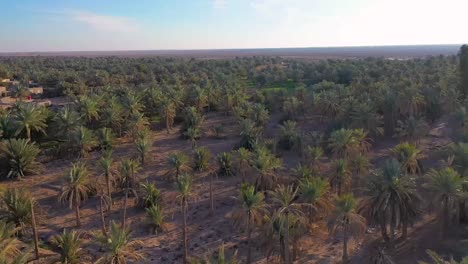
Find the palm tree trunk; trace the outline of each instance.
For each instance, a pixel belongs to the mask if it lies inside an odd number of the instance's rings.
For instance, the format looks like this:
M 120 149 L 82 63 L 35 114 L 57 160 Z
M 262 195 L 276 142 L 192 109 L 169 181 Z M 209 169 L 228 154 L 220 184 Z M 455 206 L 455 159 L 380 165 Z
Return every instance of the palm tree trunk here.
M 76 222 L 76 226 L 79 227 L 81 226 L 80 211 L 80 207 L 79 209 L 80 203 L 80 201 L 78 196 L 75 196 L 75 208 Z
M 290 258 L 289 245 L 289 214 L 286 210 L 285 217 L 285 227 L 284 246 L 284 250 L 285 264 L 289 264 L 291 260 Z
M 403 217 L 402 218 L 402 235 L 401 237 L 404 241 L 407 237 L 408 223 L 408 217 L 407 213 L 404 213 Z
M 445 237 L 447 229 L 448 229 L 449 219 L 449 213 L 448 198 L 445 198 L 443 210 L 442 222 L 442 226 L 441 233 L 443 237 Z
M 251 263 L 251 245 L 250 247 L 251 239 L 251 219 L 250 212 L 248 213 L 247 230 L 247 251 L 248 249 L 247 255 L 247 259 L 246 263 L 249 264 Z
M 31 131 L 29 125 L 26 125 L 26 129 L 25 127 L 26 130 L 27 138 L 30 142 L 31 140 Z
M 211 172 L 210 174 L 209 190 L 210 194 L 210 215 L 213 216 L 214 214 L 214 203 L 213 188 L 212 189 L 213 182 L 212 184 L 213 179 L 213 175 Z
M 186 201 L 184 197 L 182 200 L 182 204 L 181 206 L 183 218 L 183 235 L 184 253 L 184 263 L 188 263 L 188 248 L 187 231 L 186 212 L 187 208 L 186 205 Z
M 38 243 L 39 243 L 38 239 L 38 235 L 35 216 L 34 207 L 33 203 L 31 203 L 31 214 L 32 228 L 34 240 L 34 247 L 35 255 L 35 259 L 38 259 L 39 257 L 39 248 Z
M 104 211 L 103 204 L 103 197 L 101 194 L 100 199 L 100 213 L 102 229 L 103 235 L 107 237 L 107 231 L 105 221 Z
M 382 238 L 385 240 L 383 241 L 389 241 L 389 238 L 387 232 L 387 225 L 385 213 L 381 213 L 380 218 L 380 226 Z
M 343 252 L 342 261 L 343 263 L 347 263 L 348 259 L 348 225 L 346 224 L 344 225 L 343 234 Z
M 109 173 L 105 173 L 106 182 L 107 194 L 109 198 L 108 209 L 109 212 L 112 208 L 112 201 L 111 190 L 111 186 L 110 177 Z
M 128 195 L 129 187 L 127 182 L 127 187 L 125 193 L 124 206 L 122 222 L 122 227 L 125 228 L 126 226 L 126 219 L 127 211 L 128 199 Z
M 395 206 L 393 205 L 392 207 L 390 223 L 390 240 L 393 241 L 395 237 L 395 233 L 396 219 Z

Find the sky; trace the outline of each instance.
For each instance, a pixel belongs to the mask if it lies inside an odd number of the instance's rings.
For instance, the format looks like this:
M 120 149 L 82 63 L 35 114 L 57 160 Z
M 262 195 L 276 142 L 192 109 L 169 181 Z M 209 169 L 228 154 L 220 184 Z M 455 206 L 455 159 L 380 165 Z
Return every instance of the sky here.
M 468 42 L 468 31 L 466 27 L 466 11 L 468 7 L 468 0 L 284 0 L 21 0 L 0 0 L 0 52 L 51 51 L 149 50 L 170 49 L 220 49 L 351 46 L 442 44 L 459 44 Z

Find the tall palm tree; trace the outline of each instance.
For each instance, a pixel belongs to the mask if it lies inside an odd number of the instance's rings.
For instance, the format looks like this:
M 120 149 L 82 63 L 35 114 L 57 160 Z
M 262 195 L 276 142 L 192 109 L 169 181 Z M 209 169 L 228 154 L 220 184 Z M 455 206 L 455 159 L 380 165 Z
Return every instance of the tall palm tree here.
M 81 254 L 83 241 L 81 238 L 81 233 L 77 231 L 69 231 L 64 229 L 63 233 L 59 235 L 54 236 L 51 241 L 52 245 L 58 248 L 60 256 L 60 263 L 67 264 L 77 264 L 81 263 Z
M 452 218 L 458 207 L 459 201 L 466 195 L 463 191 L 463 184 L 466 183 L 462 177 L 451 167 L 446 167 L 439 170 L 432 169 L 427 175 L 429 179 L 429 181 L 426 186 L 431 192 L 434 204 L 439 208 L 440 212 L 441 227 L 442 235 L 446 235 L 446 231 Z
M 45 107 L 30 103 L 18 102 L 15 106 L 13 112 L 14 122 L 17 129 L 16 134 L 17 135 L 23 134 L 26 138 L 31 141 L 31 132 L 35 131 L 40 132 L 45 134 L 45 130 L 47 126 L 46 121 L 47 115 Z
M 142 101 L 142 94 L 134 91 L 132 90 L 127 90 L 121 98 L 121 103 L 127 116 L 138 113 L 142 112 L 144 109 L 144 105 Z
M 241 185 L 238 201 L 239 204 L 233 215 L 235 221 L 235 225 L 239 227 L 246 227 L 247 239 L 247 248 L 248 250 L 246 263 L 251 263 L 251 247 L 252 239 L 251 239 L 253 227 L 257 224 L 263 219 L 263 214 L 266 213 L 266 206 L 263 193 L 255 191 L 255 186 L 245 183 Z
M 321 213 L 325 215 L 328 211 L 329 212 L 332 206 L 330 200 L 328 196 L 330 188 L 329 183 L 324 179 L 317 177 L 312 177 L 308 178 L 304 178 L 299 181 L 299 195 L 303 206 L 307 209 L 309 222 L 310 224 L 317 213 Z
M 129 260 L 133 260 L 137 262 L 145 259 L 144 255 L 138 252 L 137 248 L 142 246 L 145 244 L 140 240 L 132 240 L 130 235 L 130 231 L 127 227 L 122 227 L 113 221 L 110 226 L 110 231 L 108 236 L 103 235 L 100 233 L 96 233 L 95 236 L 96 239 L 100 244 L 105 252 L 103 256 L 98 259 L 95 263 L 98 264 L 125 264 Z
M 120 136 L 122 135 L 123 110 L 123 108 L 118 99 L 114 96 L 112 96 L 108 101 L 105 108 L 102 111 L 100 119 L 101 123 L 106 127 L 110 128 L 116 133 Z
M 79 97 L 76 103 L 79 112 L 88 126 L 89 126 L 94 122 L 99 119 L 100 111 L 100 102 L 99 102 L 101 98 L 98 96 L 93 95 L 91 96 L 84 95 Z
M 321 160 L 324 154 L 323 150 L 321 147 L 315 146 L 307 146 L 306 151 L 305 149 L 306 163 L 312 168 L 318 169 L 320 164 L 320 160 Z
M 349 166 L 349 168 L 353 176 L 352 178 L 355 180 L 354 185 L 359 187 L 360 178 L 363 176 L 367 175 L 368 172 L 372 165 L 369 160 L 369 158 L 364 154 L 360 153 L 358 154 L 352 156 L 354 157 L 350 157 Z
M 328 221 L 328 227 L 331 233 L 335 233 L 339 230 L 342 230 L 343 238 L 343 253 L 342 260 L 345 264 L 348 260 L 348 240 L 351 235 L 355 237 L 365 232 L 366 225 L 365 220 L 363 217 L 356 213 L 356 207 L 357 203 L 354 197 L 350 194 L 345 194 L 336 198 L 334 203 L 335 207 Z
M 0 156 L 4 157 L 8 162 L 8 171 L 7 178 L 20 178 L 25 176 L 29 174 L 36 174 L 41 167 L 40 163 L 35 160 L 41 150 L 33 143 L 29 143 L 31 142 L 27 139 L 12 139 L 5 141 L 1 142 L 0 148 L 1 152 Z
M 60 202 L 68 202 L 70 209 L 75 209 L 76 221 L 76 225 L 81 227 L 80 207 L 83 201 L 87 200 L 88 197 L 91 190 L 89 174 L 87 169 L 84 163 L 74 163 L 68 174 L 64 176 L 65 185 L 62 189 L 59 198 Z
M 254 158 L 251 164 L 253 168 L 257 171 L 258 175 L 255 183 L 256 187 L 261 189 L 266 190 L 272 189 L 276 181 L 275 171 L 281 167 L 281 160 L 273 155 L 267 148 L 262 146 L 258 146 L 254 151 Z
M 151 141 L 149 137 L 150 136 L 141 136 L 143 137 L 138 137 L 135 141 L 135 145 L 138 153 L 140 157 L 140 161 L 142 165 L 145 165 L 146 159 L 151 149 Z
M 80 127 L 82 122 L 81 121 L 81 117 L 79 113 L 67 106 L 56 114 L 54 117 L 54 122 L 57 135 L 58 138 L 67 142 L 71 142 L 73 136 Z
M 122 218 L 122 225 L 125 229 L 126 225 L 126 220 L 128 203 L 129 193 L 132 192 L 136 197 L 136 191 L 135 189 L 137 185 L 138 180 L 137 178 L 137 174 L 140 169 L 140 165 L 136 160 L 132 159 L 126 159 L 122 160 L 120 169 L 121 177 L 120 181 L 121 187 L 125 189 L 124 208 Z
M 356 146 L 356 142 L 353 136 L 353 130 L 345 129 L 340 129 L 333 132 L 332 133 L 329 140 L 329 145 L 328 145 L 332 152 L 335 156 L 341 158 L 345 158 L 354 150 Z
M 106 190 L 108 198 L 111 202 L 109 204 L 109 210 L 111 209 L 112 201 L 112 196 L 111 192 L 112 186 L 111 180 L 112 174 L 112 168 L 113 164 L 112 151 L 109 150 L 104 152 L 101 157 L 98 161 L 99 167 L 102 169 L 105 179 Z
M 289 228 L 289 216 L 292 215 L 296 217 L 301 217 L 302 213 L 300 209 L 300 204 L 296 203 L 298 188 L 296 188 L 291 185 L 288 186 L 280 185 L 272 192 L 272 201 L 274 205 L 278 206 L 277 214 L 284 215 L 285 222 L 284 223 L 284 259 L 285 263 L 291 263 L 290 251 L 290 247 L 289 245 L 290 241 Z
M 73 138 L 73 143 L 78 151 L 80 157 L 86 157 L 86 156 L 97 144 L 97 143 L 92 132 L 87 128 L 83 126 L 79 126 L 81 127 L 74 133 Z
M 242 178 L 242 182 L 245 182 L 246 175 L 246 169 L 250 167 L 250 161 L 252 157 L 252 153 L 248 150 L 245 148 L 239 148 L 237 151 L 237 157 L 238 169 L 240 173 Z
M 387 161 L 381 171 L 371 177 L 366 190 L 367 196 L 362 202 L 359 210 L 365 213 L 370 223 L 376 223 L 380 225 L 382 236 L 385 241 L 394 240 L 395 228 L 401 225 L 402 231 L 402 239 L 406 238 L 408 224 L 413 221 L 419 214 L 419 204 L 421 200 L 416 190 L 416 185 L 413 178 L 409 175 L 405 175 L 402 171 L 401 165 L 394 158 Z M 387 232 L 387 225 L 390 225 L 390 238 Z
M 163 117 L 164 118 L 167 132 L 169 134 L 172 128 L 176 114 L 177 108 L 177 104 L 171 99 L 167 96 L 163 96 L 161 101 L 160 108 L 160 112 Z
M 168 172 L 169 176 L 174 174 L 176 181 L 181 174 L 181 173 L 188 172 L 190 168 L 189 165 L 189 158 L 184 153 L 180 152 L 176 152 L 169 155 L 168 160 L 169 167 L 172 168 Z
M 393 155 L 400 163 L 403 168 L 407 173 L 414 174 L 419 174 L 423 171 L 420 165 L 420 160 L 424 157 L 421 151 L 414 145 L 407 142 L 397 144 L 391 151 Z
M 177 189 L 179 193 L 178 199 L 179 198 L 180 199 L 181 209 L 183 220 L 183 234 L 184 256 L 184 263 L 187 263 L 188 259 L 188 250 L 187 227 L 187 216 L 188 204 L 188 200 L 191 194 L 192 182 L 192 178 L 191 176 L 187 174 L 183 174 L 178 177 L 176 184 Z
M 350 181 L 349 176 L 350 176 L 350 172 L 348 166 L 348 162 L 344 159 L 338 159 L 334 161 L 333 160 L 332 169 L 333 167 L 333 172 L 330 180 L 331 184 L 334 188 L 337 194 L 337 195 L 341 195 L 343 191 L 343 188 L 347 188 L 348 185 Z

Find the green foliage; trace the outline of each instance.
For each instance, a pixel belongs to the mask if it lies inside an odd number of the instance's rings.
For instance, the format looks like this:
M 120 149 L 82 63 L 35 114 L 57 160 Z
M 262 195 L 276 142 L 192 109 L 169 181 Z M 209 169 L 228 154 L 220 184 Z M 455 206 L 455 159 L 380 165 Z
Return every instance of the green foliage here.
M 162 204 L 162 196 L 161 192 L 156 186 L 154 183 L 146 182 L 148 183 L 141 183 L 140 185 L 142 188 L 144 193 L 141 197 L 141 201 L 140 203 L 144 208 L 148 208 L 154 206 L 161 206 Z
M 37 174 L 41 167 L 40 163 L 36 161 L 36 157 L 37 157 L 40 151 L 38 147 L 34 143 L 30 143 L 28 139 L 9 139 L 11 140 L 3 141 L 0 146 L 1 155 L 7 162 L 8 165 L 6 177 L 9 178 L 21 178 L 27 175 L 33 174 Z
M 209 163 L 211 155 L 210 151 L 206 148 L 202 147 L 198 148 L 197 147 L 194 151 L 194 170 L 200 171 L 206 171 L 209 167 Z
M 286 150 L 289 150 L 293 148 L 297 148 L 300 149 L 301 147 L 301 133 L 297 126 L 296 122 L 288 120 L 283 123 L 280 127 L 278 143 L 279 147 L 280 147 Z
M 150 205 L 152 206 L 145 208 L 147 215 L 147 220 L 152 229 L 153 234 L 157 234 L 166 230 L 166 226 L 165 217 L 162 207 L 159 205 Z
M 82 254 L 81 252 L 82 250 L 81 245 L 82 247 L 83 242 L 81 238 L 81 233 L 76 231 L 68 231 L 65 229 L 62 234 L 53 237 L 51 243 L 58 249 L 60 256 L 60 263 L 75 264 L 81 263 L 80 259 Z
M 218 166 L 218 174 L 222 176 L 232 176 L 234 175 L 233 164 L 233 158 L 231 153 L 225 152 L 223 152 L 219 154 L 217 158 Z
M 1 198 L 6 210 L 2 210 L 2 213 L 0 214 L 1 218 L 5 220 L 9 223 L 13 223 L 19 230 L 15 231 L 21 232 L 27 225 L 31 224 L 31 207 L 35 205 L 35 202 L 32 198 L 29 192 L 24 189 L 12 188 L 8 188 L 2 193 Z

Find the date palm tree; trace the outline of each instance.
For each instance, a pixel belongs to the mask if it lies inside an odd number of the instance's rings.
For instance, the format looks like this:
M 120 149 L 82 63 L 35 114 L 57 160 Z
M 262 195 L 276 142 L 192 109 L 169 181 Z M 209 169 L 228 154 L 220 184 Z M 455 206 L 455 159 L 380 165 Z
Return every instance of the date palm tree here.
M 398 137 L 406 140 L 413 143 L 418 143 L 421 138 L 426 135 L 429 131 L 429 127 L 425 121 L 423 119 L 410 116 L 409 118 L 403 121 L 399 120 L 398 120 L 397 124 L 396 133 Z
M 237 156 L 238 170 L 240 173 L 242 178 L 242 182 L 245 182 L 246 176 L 246 169 L 250 167 L 250 161 L 252 157 L 252 153 L 248 150 L 245 148 L 240 148 L 235 152 L 237 152 Z
M 98 161 L 98 164 L 102 171 L 105 178 L 105 181 L 107 196 L 110 201 L 108 209 L 110 210 L 111 209 L 112 201 L 112 179 L 111 181 L 112 175 L 112 168 L 113 164 L 112 151 L 108 150 L 103 153 L 101 157 Z
M 95 121 L 99 119 L 100 111 L 100 102 L 101 98 L 99 96 L 93 95 L 90 96 L 86 95 L 82 95 L 84 96 L 79 96 L 77 102 L 76 102 L 78 110 L 88 127 L 92 125 Z
M 133 240 L 130 235 L 130 231 L 127 227 L 122 227 L 115 222 L 111 222 L 110 229 L 108 236 L 106 236 L 100 233 L 96 233 L 95 236 L 96 239 L 104 250 L 104 254 L 94 263 L 99 264 L 123 264 L 128 263 L 128 260 L 133 260 L 137 262 L 145 259 L 144 255 L 138 251 L 137 247 L 141 247 L 145 244 L 140 240 Z
M 209 167 L 209 163 L 211 155 L 211 153 L 207 148 L 201 147 L 200 148 L 196 148 L 194 151 L 194 169 L 201 172 L 204 171 L 206 171 Z
M 59 197 L 59 201 L 64 202 L 68 202 L 70 209 L 75 209 L 76 220 L 76 224 L 78 227 L 82 225 L 81 224 L 80 207 L 83 201 L 87 200 L 90 192 L 91 192 L 90 180 L 88 171 L 84 163 L 74 163 L 68 174 L 64 176 L 65 184 L 62 189 Z
M 334 204 L 335 208 L 330 216 L 327 224 L 329 229 L 331 233 L 337 233 L 338 230 L 341 230 L 343 235 L 343 249 L 342 262 L 347 264 L 348 258 L 348 241 L 350 237 L 356 237 L 364 233 L 366 227 L 366 223 L 364 218 L 360 215 L 356 213 L 356 207 L 357 203 L 354 197 L 350 194 L 345 194 L 336 198 Z
M 167 96 L 163 96 L 161 100 L 160 108 L 160 112 L 165 121 L 166 128 L 168 135 L 172 129 L 174 121 L 175 115 L 176 117 L 177 106 L 176 102 L 175 102 Z
M 410 174 L 419 174 L 423 171 L 420 165 L 420 160 L 424 157 L 421 151 L 414 145 L 407 142 L 397 144 L 391 151 L 394 157 L 398 160 L 405 171 Z
M 132 192 L 137 197 L 135 189 L 137 185 L 138 180 L 137 178 L 137 174 L 140 169 L 140 165 L 136 160 L 132 159 L 125 159 L 121 161 L 120 175 L 121 173 L 120 185 L 125 191 L 124 206 L 122 218 L 122 225 L 125 229 L 126 225 L 127 212 L 129 193 Z
M 459 201 L 467 195 L 463 190 L 463 184 L 466 184 L 465 180 L 451 167 L 446 167 L 439 170 L 432 169 L 427 175 L 429 179 L 429 181 L 426 186 L 433 196 L 433 201 L 440 211 L 439 216 L 441 223 L 441 232 L 444 237 L 445 235 L 451 220 L 458 207 Z
M 89 152 L 97 145 L 97 143 L 93 134 L 89 129 L 83 126 L 79 126 L 81 127 L 74 133 L 73 139 L 73 143 L 78 151 L 79 155 L 79 157 L 86 157 Z
M 82 247 L 83 241 L 81 238 L 82 234 L 78 231 L 69 231 L 64 229 L 63 233 L 59 235 L 54 236 L 51 241 L 52 245 L 53 245 L 58 249 L 60 256 L 60 263 L 69 264 L 77 264 L 81 263 Z
M 80 127 L 82 123 L 80 114 L 67 106 L 56 114 L 54 117 L 54 122 L 57 135 L 58 138 L 65 141 L 67 143 L 71 142 L 73 136 Z
M 334 188 L 337 195 L 341 195 L 343 193 L 343 189 L 347 187 L 350 182 L 350 172 L 348 166 L 348 162 L 344 159 L 338 159 L 334 161 L 333 160 L 332 167 L 333 171 L 330 179 L 331 185 Z
M 307 146 L 305 153 L 306 164 L 312 168 L 317 169 L 319 169 L 320 165 L 320 161 L 323 157 L 324 153 L 322 148 L 318 146 Z
M 152 143 L 149 135 L 148 132 L 141 132 L 140 130 L 140 134 L 139 132 L 137 138 L 135 141 L 135 145 L 140 158 L 141 165 L 145 165 L 146 159 L 148 155 L 149 151 L 150 153 Z M 147 130 L 142 130 L 145 131 Z
M 255 183 L 256 187 L 261 189 L 266 190 L 272 189 L 276 181 L 275 171 L 281 167 L 281 160 L 273 155 L 267 148 L 262 146 L 258 146 L 254 151 L 254 158 L 251 163 L 253 168 L 257 171 L 258 175 Z
M 184 153 L 180 152 L 176 152 L 171 154 L 170 154 L 168 158 L 168 162 L 170 169 L 168 172 L 168 176 L 173 175 L 175 176 L 175 180 L 177 180 L 180 175 L 185 172 L 188 172 L 190 168 L 189 165 L 189 158 Z
M 219 154 L 217 158 L 218 166 L 218 175 L 227 176 L 232 176 L 234 175 L 233 166 L 233 158 L 231 153 L 227 152 L 223 152 Z
M 112 96 L 108 101 L 105 108 L 102 111 L 100 118 L 101 123 L 106 127 L 110 128 L 121 137 L 122 133 L 123 110 L 122 106 L 118 100 L 115 96 Z
M 15 106 L 13 110 L 13 118 L 15 125 L 17 129 L 16 135 L 24 134 L 25 138 L 31 141 L 31 131 L 40 132 L 45 134 L 45 130 L 47 126 L 46 121 L 47 115 L 45 107 L 30 103 L 18 102 Z
M 1 220 L 0 223 L 0 264 L 7 264 L 7 261 L 13 259 L 21 254 L 21 242 L 17 239 L 16 234 L 18 230 L 14 223 L 8 222 Z
M 0 211 L 0 218 L 4 220 L 9 223 L 13 223 L 16 227 L 16 233 L 21 236 L 26 226 L 32 224 L 32 212 L 31 208 L 36 206 L 35 201 L 31 196 L 30 192 L 24 189 L 12 188 L 8 188 L 3 192 L 1 196 L 1 200 L 4 206 Z
M 148 183 L 141 183 L 140 186 L 141 186 L 143 190 L 143 194 L 140 198 L 141 200 L 140 205 L 141 203 L 142 207 L 147 208 L 154 206 L 162 206 L 162 196 L 161 192 L 156 186 L 154 183 L 146 182 Z
M 353 135 L 353 130 L 345 129 L 340 129 L 333 132 L 332 133 L 329 140 L 329 144 L 328 146 L 331 150 L 334 155 L 339 158 L 344 158 L 348 157 L 351 152 L 356 148 L 356 142 Z
M 406 238 L 408 225 L 420 214 L 419 207 L 421 200 L 416 190 L 416 185 L 414 179 L 409 175 L 405 175 L 402 170 L 400 163 L 394 159 L 386 161 L 382 170 L 372 176 L 366 189 L 367 196 L 361 203 L 359 211 L 362 211 L 367 217 L 370 223 L 374 223 L 379 224 L 384 241 L 394 240 L 395 227 L 401 226 L 402 230 L 402 239 Z M 390 225 L 390 238 L 387 232 L 387 225 Z
M 154 234 L 158 234 L 158 232 L 163 232 L 166 230 L 167 224 L 165 220 L 165 215 L 163 211 L 163 208 L 159 205 L 153 205 L 145 209 L 147 214 L 147 221 L 150 226 L 151 226 L 152 232 Z
M 287 186 L 279 185 L 275 190 L 271 192 L 272 202 L 274 205 L 278 207 L 277 212 L 279 215 L 283 215 L 285 220 L 284 225 L 285 226 L 284 233 L 284 261 L 286 264 L 292 261 L 290 253 L 290 247 L 289 220 L 289 216 L 292 215 L 297 218 L 302 217 L 302 213 L 300 209 L 300 204 L 296 203 L 298 188 L 294 187 L 291 185 Z
M 104 151 L 112 150 L 114 143 L 114 136 L 112 130 L 109 128 L 105 127 L 98 130 L 97 131 L 97 137 L 99 148 Z
M 184 263 L 188 263 L 188 250 L 187 227 L 187 220 L 188 200 L 192 191 L 192 177 L 187 174 L 182 174 L 177 179 L 176 186 L 179 193 L 178 197 L 180 200 L 181 209 L 183 221 L 183 235 L 184 255 Z
M 324 215 L 331 210 L 332 206 L 330 201 L 329 196 L 330 187 L 328 182 L 324 179 L 317 177 L 309 177 L 299 180 L 299 194 L 302 205 L 307 209 L 309 222 L 310 224 L 317 213 L 321 213 Z
M 235 222 L 234 222 L 237 227 L 245 227 L 247 236 L 247 250 L 248 250 L 246 263 L 251 263 L 251 248 L 252 238 L 251 238 L 254 227 L 257 224 L 262 220 L 263 216 L 266 212 L 266 206 L 263 193 L 255 191 L 255 187 L 247 183 L 243 183 L 240 188 L 238 200 L 238 206 L 233 215 Z
M 32 174 L 36 174 L 41 167 L 40 163 L 36 161 L 36 157 L 37 157 L 40 151 L 38 147 L 34 143 L 30 143 L 29 139 L 10 139 L 1 143 L 0 148 L 1 152 L 0 156 L 4 157 L 8 163 L 8 172 L 6 176 L 9 178 L 21 178 L 27 175 Z
M 280 127 L 278 143 L 279 146 L 286 150 L 289 150 L 293 148 L 298 148 L 300 151 L 301 145 L 301 133 L 297 127 L 297 126 L 296 122 L 289 120 L 285 122 Z

